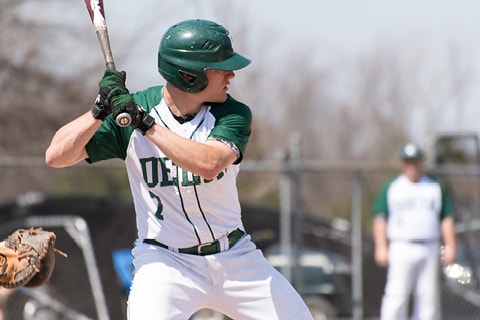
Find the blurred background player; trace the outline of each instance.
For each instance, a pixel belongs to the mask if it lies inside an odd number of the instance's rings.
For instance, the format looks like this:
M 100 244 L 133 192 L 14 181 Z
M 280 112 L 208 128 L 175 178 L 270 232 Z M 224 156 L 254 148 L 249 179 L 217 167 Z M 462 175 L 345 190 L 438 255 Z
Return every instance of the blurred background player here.
M 187 20 L 170 27 L 161 39 L 158 55 L 158 70 L 167 82 L 165 86 L 156 86 L 131 95 L 125 85 L 125 73 L 107 70 L 99 84 L 99 95 L 91 110 L 58 130 L 46 152 L 46 163 L 53 167 L 67 167 L 84 160 L 91 163 L 118 157 L 125 161 L 136 211 L 138 235 L 132 254 L 135 271 L 128 302 L 128 316 L 130 320 L 187 319 L 199 309 L 210 308 L 222 312 L 234 319 L 313 319 L 303 300 L 286 279 L 270 265 L 245 231 L 241 218 L 241 211 L 236 184 L 239 165 L 243 159 L 251 131 L 252 114 L 249 107 L 231 97 L 227 92 L 236 70 L 246 67 L 251 61 L 233 51 L 230 33 L 222 26 L 212 21 L 200 20 Z M 126 113 L 132 117 L 132 123 L 127 127 L 119 127 L 115 121 L 118 116 Z
M 379 266 L 388 267 L 386 285 L 381 307 L 380 316 L 382 320 L 402 320 L 408 318 L 409 303 L 412 293 L 414 301 L 412 319 L 423 320 L 440 319 L 440 265 L 439 260 L 441 243 L 442 239 L 445 247 L 441 263 L 448 265 L 454 262 L 456 254 L 454 220 L 451 202 L 442 184 L 430 177 L 424 174 L 424 153 L 418 146 L 412 143 L 408 143 L 401 149 L 402 169 L 401 174 L 385 184 L 375 200 L 373 208 L 374 217 L 373 232 L 375 247 L 375 261 Z

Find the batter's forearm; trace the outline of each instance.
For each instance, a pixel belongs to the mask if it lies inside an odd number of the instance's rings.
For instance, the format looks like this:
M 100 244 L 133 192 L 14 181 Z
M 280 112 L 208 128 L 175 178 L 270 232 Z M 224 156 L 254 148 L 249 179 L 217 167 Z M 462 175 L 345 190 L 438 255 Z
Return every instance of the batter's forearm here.
M 56 132 L 45 154 L 45 161 L 48 166 L 58 168 L 70 166 L 75 164 L 83 160 L 89 156 L 86 152 L 85 146 L 96 131 L 101 126 L 101 121 L 93 118 L 90 112 L 88 112 L 83 115 L 63 126 Z
M 151 141 L 171 160 L 178 166 L 182 168 L 207 179 L 214 179 L 219 173 L 236 160 L 236 154 L 230 148 L 219 142 L 211 141 L 206 143 L 202 143 L 181 137 L 163 126 L 155 125 L 146 132 L 146 137 Z

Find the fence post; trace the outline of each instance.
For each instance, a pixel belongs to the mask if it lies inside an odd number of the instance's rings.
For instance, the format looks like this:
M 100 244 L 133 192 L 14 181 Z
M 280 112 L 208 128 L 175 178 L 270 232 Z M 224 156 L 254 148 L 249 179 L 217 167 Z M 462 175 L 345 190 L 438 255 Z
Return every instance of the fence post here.
M 361 219 L 362 197 L 360 172 L 356 171 L 352 173 L 352 194 L 351 217 L 352 222 L 351 245 L 352 273 L 352 296 L 353 308 L 352 312 L 353 320 L 359 320 L 363 319 L 363 301 L 362 297 L 363 293 L 362 262 L 362 230 Z
M 280 179 L 280 236 L 281 254 L 285 256 L 287 263 L 281 267 L 281 272 L 287 279 L 290 283 L 292 280 L 292 254 L 291 231 L 291 218 L 292 214 L 291 195 L 291 182 L 290 175 L 287 168 L 282 171 Z
M 291 185 L 292 207 L 293 219 L 292 223 L 293 227 L 293 245 L 294 249 L 293 258 L 293 268 L 294 272 L 292 277 L 293 283 L 298 292 L 301 294 L 303 293 L 303 267 L 301 262 L 303 249 L 302 240 L 302 230 L 303 218 L 301 192 L 301 183 L 300 179 L 302 167 L 301 169 L 302 162 L 300 153 L 301 145 L 301 137 L 299 133 L 294 133 L 290 136 L 289 153 L 291 176 Z

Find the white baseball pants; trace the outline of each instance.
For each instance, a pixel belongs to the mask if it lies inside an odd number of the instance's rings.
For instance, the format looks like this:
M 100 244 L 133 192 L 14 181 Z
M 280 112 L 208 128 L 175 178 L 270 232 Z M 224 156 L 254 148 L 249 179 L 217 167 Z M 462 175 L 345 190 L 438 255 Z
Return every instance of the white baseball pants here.
M 305 320 L 314 320 L 302 299 L 286 279 L 270 265 L 263 255 L 250 240 L 250 236 L 246 235 L 227 251 L 212 255 L 201 256 L 177 253 L 157 246 L 142 243 L 138 243 L 133 250 L 135 272 L 128 303 L 128 320 L 185 320 L 198 310 L 204 308 L 210 308 L 221 312 L 233 319 L 252 320 L 264 319 Z
M 392 241 L 389 246 L 389 265 L 387 275 L 387 281 L 381 307 L 381 312 L 380 316 L 381 320 L 404 320 L 408 319 L 408 309 L 410 296 L 413 294 L 413 303 L 412 320 L 439 320 L 441 316 L 440 303 L 440 278 L 439 257 L 440 243 L 435 241 L 426 242 Z

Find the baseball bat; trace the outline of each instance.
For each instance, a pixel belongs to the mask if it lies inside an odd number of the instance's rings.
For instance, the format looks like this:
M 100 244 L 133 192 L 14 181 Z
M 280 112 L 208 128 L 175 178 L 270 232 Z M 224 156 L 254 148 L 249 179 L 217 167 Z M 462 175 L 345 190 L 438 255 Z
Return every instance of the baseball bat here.
M 95 28 L 98 40 L 103 54 L 107 69 L 116 70 L 110 43 L 108 30 L 105 17 L 104 9 L 103 0 L 84 0 L 86 6 L 93 24 Z M 127 113 L 122 113 L 117 116 L 116 121 L 117 125 L 124 127 L 128 126 L 132 121 L 132 117 Z

